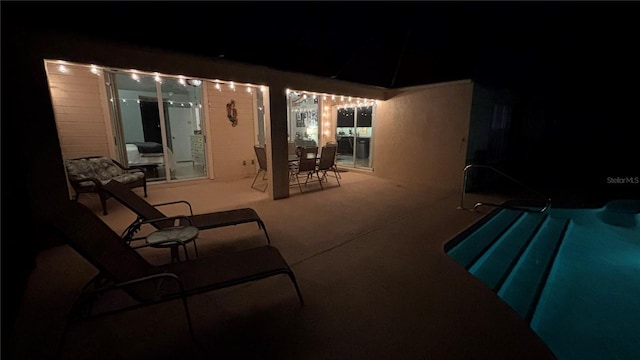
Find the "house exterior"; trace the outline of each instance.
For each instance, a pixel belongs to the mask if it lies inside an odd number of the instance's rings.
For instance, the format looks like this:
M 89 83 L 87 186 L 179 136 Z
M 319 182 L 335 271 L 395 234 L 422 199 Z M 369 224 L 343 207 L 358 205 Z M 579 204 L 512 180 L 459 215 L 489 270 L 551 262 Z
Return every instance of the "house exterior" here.
M 11 92 L 4 97 L 3 128 L 5 135 L 3 169 L 11 169 L 12 176 L 3 176 L 4 193 L 3 205 L 12 206 L 20 217 L 32 219 L 34 229 L 53 244 L 33 243 L 5 243 L 6 249 L 16 248 L 27 268 L 33 265 L 34 254 L 41 249 L 56 243 L 45 225 L 49 214 L 65 207 L 72 193 L 67 182 L 63 159 L 88 155 L 106 155 L 120 160 L 123 155 L 114 140 L 115 135 L 104 78 L 91 72 L 93 64 L 104 69 L 135 69 L 149 74 L 178 75 L 203 80 L 204 91 L 202 118 L 208 141 L 205 156 L 208 166 L 204 179 L 229 179 L 254 176 L 258 166 L 249 162 L 255 158 L 253 144 L 266 142 L 268 163 L 272 170 L 268 174 L 268 195 L 273 200 L 289 197 L 288 152 L 292 119 L 291 93 L 324 94 L 364 99 L 375 108 L 368 149 L 370 160 L 368 168 L 354 170 L 397 181 L 409 187 L 454 190 L 461 188 L 462 170 L 465 166 L 474 87 L 473 81 L 464 80 L 399 89 L 388 89 L 226 61 L 110 43 L 66 35 L 25 31 L 14 35 L 5 45 L 14 55 L 10 71 L 5 71 L 4 84 L 11 84 Z M 252 86 L 252 93 L 216 89 L 216 78 L 227 85 L 231 82 L 239 86 Z M 319 138 L 320 146 L 334 138 L 337 128 L 337 116 L 329 115 L 327 138 Z M 234 99 L 239 119 L 236 127 L 232 126 L 225 107 Z M 62 75 L 58 67 L 61 59 L 70 71 Z M 255 106 L 258 90 L 262 95 L 262 110 Z M 260 115 L 265 123 L 257 126 Z M 79 69 L 87 70 L 82 74 L 74 73 Z
M 424 186 L 449 190 L 460 187 L 461 172 L 465 164 L 474 84 L 470 79 L 399 89 L 388 89 L 301 74 L 283 72 L 263 67 L 110 44 L 99 44 L 80 39 L 66 39 L 63 44 L 54 40 L 42 42 L 43 56 L 39 71 L 45 71 L 54 121 L 62 159 L 92 155 L 105 155 L 127 163 L 122 148 L 118 146 L 118 131 L 113 122 L 118 113 L 124 113 L 134 97 L 128 103 L 123 89 L 110 92 L 109 83 L 118 71 L 128 76 L 136 71 L 142 76 L 163 78 L 160 90 L 171 80 L 196 79 L 202 84 L 201 102 L 197 105 L 201 108 L 198 121 L 202 123 L 200 131 L 206 140 L 203 158 L 207 165 L 200 178 L 225 180 L 253 176 L 257 170 L 252 146 L 262 142 L 267 143 L 268 163 L 274 168 L 269 174 L 269 194 L 272 199 L 287 197 L 289 191 L 286 160 L 288 143 L 302 137 L 293 123 L 300 122 L 299 111 L 291 99 L 294 94 L 313 97 L 319 110 L 305 113 L 314 115 L 320 133 L 315 135 L 319 147 L 344 135 L 340 122 L 339 110 L 364 106 L 374 109 L 366 128 L 353 127 L 364 136 L 352 139 L 360 141 L 354 159 L 366 155 L 367 165 L 350 168 L 418 187 Z M 229 121 L 226 107 L 233 99 L 235 110 L 242 118 L 235 126 Z M 118 110 L 109 109 L 115 99 L 120 105 Z

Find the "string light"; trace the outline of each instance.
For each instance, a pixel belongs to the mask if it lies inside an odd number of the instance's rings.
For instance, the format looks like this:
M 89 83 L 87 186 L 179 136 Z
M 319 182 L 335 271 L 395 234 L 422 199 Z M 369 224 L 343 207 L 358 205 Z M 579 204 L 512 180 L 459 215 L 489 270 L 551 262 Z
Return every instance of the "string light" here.
M 366 107 L 375 105 L 377 101 L 364 98 L 358 98 L 350 96 L 330 94 L 320 94 L 312 92 L 294 90 L 286 89 L 286 93 L 289 95 L 299 96 L 302 95 L 302 99 L 305 100 L 307 99 L 308 95 L 312 95 L 314 99 L 321 95 L 325 101 L 330 95 L 332 101 L 336 101 L 336 97 L 339 97 L 339 102 L 342 102 L 342 104 L 332 104 L 337 105 L 339 109 L 345 108 L 349 108 Z M 329 111 L 329 106 L 325 105 L 322 108 L 323 116 L 327 116 L 325 112 Z
M 172 100 L 168 100 L 169 105 L 173 105 L 185 107 L 187 103 L 190 107 L 194 107 L 194 105 L 199 107 L 203 107 L 202 106 L 201 104 L 195 104 L 192 102 L 177 102 Z M 137 104 L 141 103 L 140 99 L 122 98 L 118 99 L 124 104 L 126 103 L 127 104 L 132 102 L 136 102 Z M 110 98 L 110 101 L 113 102 L 115 101 L 114 98 Z
M 190 84 L 196 87 L 202 85 L 202 80 L 198 79 L 187 79 L 182 75 L 167 75 L 156 72 L 151 73 L 147 72 L 140 72 L 134 69 L 126 70 L 125 71 L 130 73 L 133 80 L 140 82 L 141 80 L 139 73 L 151 75 L 156 82 L 162 83 L 163 79 L 172 78 L 177 79 L 178 83 L 184 86 Z M 94 64 L 89 65 L 79 64 L 74 64 L 75 66 L 84 67 L 88 67 L 90 72 L 96 75 L 100 75 L 100 69 L 106 69 Z M 228 83 L 231 90 L 236 91 L 236 87 L 233 81 L 228 82 L 226 81 L 215 80 L 215 88 L 221 92 L 221 83 Z M 65 61 L 59 60 L 58 70 L 62 73 L 68 73 L 69 70 Z M 248 93 L 252 93 L 252 88 L 254 87 L 258 88 L 259 86 L 248 83 L 247 82 L 246 87 Z M 263 84 L 260 87 L 260 91 L 265 92 L 266 88 Z
M 176 79 L 179 84 L 185 86 L 189 83 L 195 86 L 199 86 L 203 80 L 195 79 L 186 80 L 184 75 L 166 75 L 155 72 L 139 72 L 143 74 L 153 75 L 154 81 L 162 83 L 163 79 L 170 78 Z M 353 104 L 354 97 L 349 96 L 346 104 L 344 95 L 339 95 L 341 104 L 337 108 L 356 108 L 373 106 L 377 104 L 377 100 L 364 99 L 360 98 L 355 98 L 356 103 Z M 287 96 L 292 95 L 298 96 L 302 94 L 305 101 L 310 93 L 315 101 L 319 95 L 321 95 L 323 100 L 327 100 L 328 96 L 331 95 L 331 100 L 336 101 L 336 94 L 320 94 L 312 92 L 294 91 L 287 88 L 285 92 Z M 213 80 L 205 80 L 216 84 L 214 86 L 218 91 L 222 91 L 221 87 L 221 83 L 227 83 L 231 90 L 236 91 L 235 83 L 233 81 Z M 100 70 L 106 68 L 93 64 L 89 65 L 79 64 L 72 64 L 82 67 L 88 67 L 90 72 L 96 75 L 100 76 Z M 67 62 L 59 60 L 58 70 L 62 73 L 68 73 L 70 69 L 66 66 Z M 126 71 L 131 73 L 131 78 L 137 82 L 141 81 L 138 70 L 133 69 Z M 252 94 L 252 88 L 259 86 L 248 83 L 245 85 L 248 93 Z M 326 105 L 322 114 L 324 118 L 328 117 L 328 108 Z M 133 101 L 140 103 L 140 99 L 122 99 L 122 102 Z M 265 92 L 266 86 L 260 84 L 259 88 L 261 92 Z M 202 107 L 202 104 L 199 103 L 194 106 Z M 189 106 L 193 107 L 194 103 L 189 103 Z M 185 106 L 185 103 L 180 103 L 180 106 Z M 112 97 L 110 101 L 115 101 Z

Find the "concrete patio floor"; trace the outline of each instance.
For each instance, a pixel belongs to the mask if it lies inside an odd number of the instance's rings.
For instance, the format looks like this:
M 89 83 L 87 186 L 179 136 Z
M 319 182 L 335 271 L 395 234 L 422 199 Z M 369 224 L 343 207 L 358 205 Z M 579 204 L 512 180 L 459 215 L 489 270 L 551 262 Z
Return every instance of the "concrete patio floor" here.
M 490 290 L 450 259 L 443 251 L 443 244 L 491 210 L 486 209 L 479 213 L 456 210 L 461 194 L 426 188 L 416 189 L 368 174 L 343 171 L 340 188 L 332 178 L 322 191 L 313 184 L 302 194 L 293 186 L 289 198 L 271 201 L 266 194 L 250 188 L 252 177 L 235 181 L 201 181 L 171 185 L 150 185 L 147 201 L 154 203 L 183 199 L 191 202 L 196 213 L 243 207 L 253 207 L 264 221 L 274 246 L 278 248 L 295 273 L 306 304 L 301 308 L 288 277 L 279 276 L 188 298 L 197 343 L 191 342 L 181 302 L 174 301 L 76 324 L 62 337 L 65 315 L 83 286 L 97 271 L 67 245 L 49 248 L 38 255 L 36 268 L 31 275 L 17 320 L 13 359 L 231 359 L 553 359 L 551 352 L 518 316 Z M 266 243 L 264 236 L 254 223 L 201 231 L 197 243 L 200 256 Z M 89 196 L 81 200 L 119 234 L 136 216 L 114 199 L 108 200 L 109 215 L 102 216 L 98 200 Z M 145 249 L 141 253 L 153 264 L 170 260 L 167 249 Z M 165 209 L 166 214 L 179 214 L 179 209 Z

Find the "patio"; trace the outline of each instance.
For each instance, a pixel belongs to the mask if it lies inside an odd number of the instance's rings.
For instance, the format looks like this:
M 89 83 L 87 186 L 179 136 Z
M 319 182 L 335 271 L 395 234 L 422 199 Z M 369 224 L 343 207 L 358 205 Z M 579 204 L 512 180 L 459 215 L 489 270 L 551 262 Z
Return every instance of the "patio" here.
M 189 299 L 198 346 L 190 340 L 182 308 L 179 302 L 171 302 L 77 324 L 71 327 L 60 347 L 64 316 L 83 285 L 96 273 L 82 257 L 66 246 L 51 248 L 39 254 L 36 268 L 31 276 L 17 322 L 14 359 L 56 358 L 77 359 L 257 358 L 262 359 L 514 359 L 552 359 L 552 354 L 519 317 L 491 291 L 445 255 L 442 244 L 485 214 L 456 210 L 460 193 L 442 193 L 436 189 L 415 189 L 365 173 L 343 172 L 340 187 L 331 179 L 325 190 L 299 192 L 293 187 L 289 198 L 270 202 L 267 194 L 250 188 L 252 177 L 234 181 L 204 181 L 167 185 L 151 185 L 147 201 L 154 203 L 182 199 L 189 201 L 197 213 L 247 206 L 256 209 L 264 221 L 272 241 L 295 271 L 306 305 L 300 307 L 287 279 L 276 277 L 209 293 Z M 254 223 L 201 231 L 198 243 L 199 256 L 264 243 L 264 236 Z M 97 199 L 88 198 L 84 202 L 119 234 L 134 218 L 134 214 L 112 199 L 108 200 L 109 215 L 103 216 Z M 169 261 L 169 251 L 165 249 L 145 249 L 144 255 L 152 262 Z

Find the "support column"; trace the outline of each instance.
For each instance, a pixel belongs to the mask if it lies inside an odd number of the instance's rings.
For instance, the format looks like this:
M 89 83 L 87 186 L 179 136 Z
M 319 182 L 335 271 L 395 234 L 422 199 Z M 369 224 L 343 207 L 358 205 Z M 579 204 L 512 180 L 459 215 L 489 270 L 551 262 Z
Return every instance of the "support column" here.
M 269 108 L 265 109 L 265 114 L 268 114 L 267 119 L 267 139 L 266 143 L 267 157 L 267 161 L 271 171 L 268 171 L 269 183 L 268 187 L 270 198 L 273 200 L 289 197 L 288 151 L 287 134 L 287 100 L 285 92 L 286 88 L 282 83 L 276 80 L 269 83 Z

